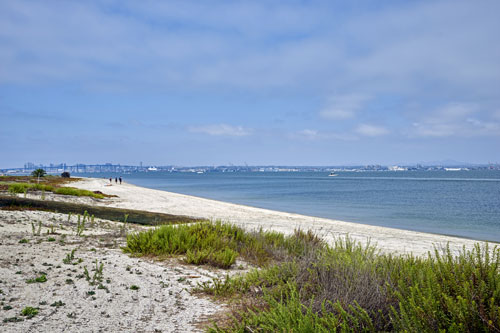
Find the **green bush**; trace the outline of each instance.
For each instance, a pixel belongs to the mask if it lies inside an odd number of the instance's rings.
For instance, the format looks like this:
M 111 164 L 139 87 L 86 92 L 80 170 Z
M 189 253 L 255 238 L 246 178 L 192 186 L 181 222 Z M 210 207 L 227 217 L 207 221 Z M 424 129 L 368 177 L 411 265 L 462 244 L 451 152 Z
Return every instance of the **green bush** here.
M 210 294 L 226 296 L 240 294 L 240 298 L 255 297 L 253 304 L 259 304 L 234 313 L 229 325 L 225 327 L 214 327 L 213 331 L 251 331 L 255 330 L 270 331 L 376 331 L 433 332 L 443 331 L 460 332 L 475 332 L 498 331 L 500 327 L 500 249 L 477 246 L 470 251 L 464 250 L 455 257 L 449 249 L 443 254 L 436 252 L 426 258 L 381 255 L 371 246 L 364 247 L 347 239 L 337 241 L 333 247 L 328 247 L 319 256 L 299 256 L 293 262 L 272 266 L 259 271 L 255 270 L 244 276 L 214 279 L 212 283 L 201 283 L 197 290 Z M 254 295 L 256 290 L 263 291 Z
M 213 223 L 205 222 L 196 224 L 175 226 L 165 225 L 155 229 L 128 235 L 127 244 L 123 251 L 137 255 L 186 255 L 186 262 L 194 264 L 208 264 L 216 267 L 229 268 L 240 255 L 247 260 L 259 266 L 263 266 L 271 262 L 284 257 L 301 253 L 322 244 L 318 239 L 298 231 L 292 236 L 286 237 L 284 235 L 273 232 L 265 232 L 261 230 L 253 233 L 246 232 L 242 229 L 231 224 L 226 224 L 219 222 Z

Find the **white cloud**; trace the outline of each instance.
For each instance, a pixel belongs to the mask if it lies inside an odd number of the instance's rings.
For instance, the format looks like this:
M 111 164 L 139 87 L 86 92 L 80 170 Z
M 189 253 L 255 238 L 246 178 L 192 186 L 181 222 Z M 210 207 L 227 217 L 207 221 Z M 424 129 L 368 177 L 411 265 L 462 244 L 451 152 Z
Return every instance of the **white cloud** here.
M 386 128 L 379 126 L 368 124 L 361 124 L 354 130 L 357 134 L 365 136 L 374 137 L 385 135 L 389 133 L 389 132 Z
M 289 137 L 294 139 L 317 140 L 337 140 L 350 141 L 355 140 L 358 138 L 351 134 L 347 133 L 325 132 L 321 132 L 317 130 L 309 129 L 305 129 L 292 133 Z
M 411 133 L 412 136 L 428 137 L 449 137 L 453 136 L 462 137 L 484 136 L 491 135 L 500 135 L 500 122 L 493 120 L 487 120 L 487 115 L 482 114 L 478 106 L 474 104 L 462 103 L 451 103 L 434 110 L 417 121 L 413 123 L 413 127 Z M 490 115 L 494 120 L 495 116 L 494 112 Z
M 425 116 L 413 123 L 412 135 L 423 137 L 449 137 L 454 136 L 467 137 L 493 135 L 500 135 L 500 123 L 495 121 L 485 120 L 477 105 L 464 103 L 451 103 L 436 109 L 432 113 Z M 494 112 L 492 116 L 494 119 Z
M 319 134 L 317 130 L 305 129 L 297 132 L 298 135 L 308 139 L 317 139 Z
M 346 119 L 354 117 L 356 112 L 361 108 L 363 104 L 368 98 L 367 96 L 356 94 L 350 94 L 346 95 L 339 95 L 330 97 L 327 104 L 325 108 L 320 111 L 320 116 L 326 119 Z
M 253 131 L 252 129 L 245 128 L 241 126 L 233 126 L 225 124 L 213 124 L 215 125 L 195 126 L 191 126 L 187 129 L 191 132 L 196 133 L 201 133 L 213 136 L 232 136 L 239 137 L 251 135 Z

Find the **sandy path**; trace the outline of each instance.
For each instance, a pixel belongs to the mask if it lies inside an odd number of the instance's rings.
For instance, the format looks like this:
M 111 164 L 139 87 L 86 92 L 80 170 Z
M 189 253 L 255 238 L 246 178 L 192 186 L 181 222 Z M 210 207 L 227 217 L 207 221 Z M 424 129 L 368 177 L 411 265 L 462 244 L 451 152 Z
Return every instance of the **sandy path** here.
M 458 251 L 464 246 L 468 248 L 472 247 L 477 241 L 460 238 L 390 228 L 373 226 L 275 211 L 234 204 L 163 191 L 144 188 L 126 183 L 109 185 L 109 180 L 90 178 L 71 184 L 73 186 L 94 191 L 98 190 L 104 193 L 117 195 L 119 198 L 110 198 L 100 203 L 114 207 L 145 210 L 157 212 L 229 221 L 247 228 L 258 228 L 271 229 L 290 234 L 294 229 L 311 230 L 331 242 L 337 237 L 349 234 L 352 238 L 364 242 L 370 240 L 372 244 L 376 244 L 382 251 L 394 253 L 412 253 L 416 255 L 421 255 L 431 251 L 436 247 L 440 248 L 449 243 L 452 251 Z
M 120 234 L 120 223 L 96 219 L 94 226 L 87 225 L 82 237 L 75 235 L 77 219 L 74 215 L 70 222 L 67 215 L 36 211 L 0 211 L 0 332 L 197 332 L 199 322 L 223 308 L 207 299 L 192 295 L 188 292 L 197 282 L 210 280 L 215 273 L 199 267 L 183 265 L 174 259 L 160 262 L 134 258 L 122 253 L 119 247 L 124 244 L 124 239 Z M 90 276 L 94 275 L 95 260 L 103 264 L 102 281 L 92 285 L 84 277 L 84 267 L 88 268 Z M 21 316 L 21 310 L 28 306 L 39 308 L 39 313 L 31 319 Z M 27 280 L 39 277 L 45 273 L 47 281 L 42 283 L 26 283 Z M 31 222 L 38 228 L 38 221 L 42 222 L 41 235 L 33 235 Z M 69 264 L 62 261 L 74 249 L 75 258 Z M 24 320 L 17 322 L 4 322 L 15 317 Z M 54 225 L 54 234 L 45 233 Z M 138 290 L 131 290 L 132 285 L 139 286 Z M 137 230 L 144 227 L 128 226 Z M 20 243 L 23 238 L 28 242 Z

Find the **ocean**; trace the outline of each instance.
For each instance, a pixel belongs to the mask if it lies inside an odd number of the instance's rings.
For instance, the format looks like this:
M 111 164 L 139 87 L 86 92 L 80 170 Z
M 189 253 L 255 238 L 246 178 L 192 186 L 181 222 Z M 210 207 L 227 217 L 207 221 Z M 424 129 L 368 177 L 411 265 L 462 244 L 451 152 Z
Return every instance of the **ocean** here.
M 472 170 L 470 171 L 407 171 L 385 172 L 337 172 L 338 176 L 329 178 L 326 172 L 266 172 L 206 173 L 202 174 L 157 172 L 121 174 L 126 182 L 145 187 L 269 209 L 359 223 L 484 240 L 500 242 L 500 170 Z M 120 174 L 107 173 L 97 174 L 79 174 L 90 177 L 114 177 Z

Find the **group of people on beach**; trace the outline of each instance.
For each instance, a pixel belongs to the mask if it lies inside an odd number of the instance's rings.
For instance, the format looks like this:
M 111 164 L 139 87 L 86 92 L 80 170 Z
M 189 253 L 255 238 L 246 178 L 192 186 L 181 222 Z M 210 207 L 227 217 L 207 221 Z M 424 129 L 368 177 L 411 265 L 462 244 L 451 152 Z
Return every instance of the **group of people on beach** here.
M 118 183 L 119 180 L 120 184 L 122 184 L 122 180 L 121 175 L 118 179 L 118 177 L 115 177 L 115 183 Z M 112 177 L 109 178 L 110 184 L 112 184 Z

